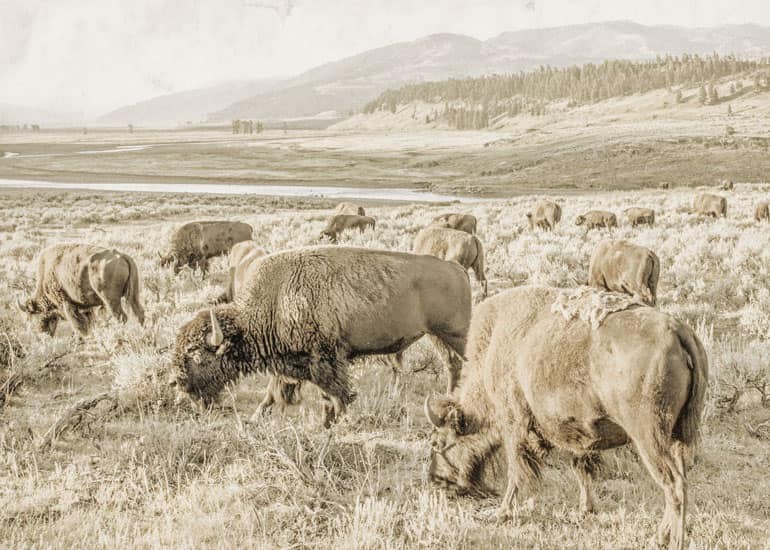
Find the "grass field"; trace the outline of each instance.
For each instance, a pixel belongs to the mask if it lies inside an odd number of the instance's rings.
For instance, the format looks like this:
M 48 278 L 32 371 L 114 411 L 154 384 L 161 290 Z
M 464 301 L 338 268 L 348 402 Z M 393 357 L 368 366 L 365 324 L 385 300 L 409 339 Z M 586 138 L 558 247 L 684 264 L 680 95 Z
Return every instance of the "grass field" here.
M 381 359 L 371 357 L 352 366 L 358 398 L 340 423 L 327 432 L 319 428 L 320 397 L 313 388 L 306 389 L 304 403 L 283 417 L 276 413 L 257 424 L 246 422 L 261 398 L 266 380 L 251 376 L 228 390 L 217 407 L 203 414 L 174 399 L 166 385 L 169 351 L 179 326 L 218 295 L 225 280 L 224 259 L 213 261 L 210 276 L 159 268 L 157 259 L 175 226 L 186 220 L 224 218 L 252 223 L 257 241 L 272 251 L 314 243 L 333 204 L 322 201 L 234 197 L 5 191 L 0 194 L 0 382 L 7 380 L 0 416 L 0 547 L 98 547 L 481 548 L 638 548 L 646 545 L 662 515 L 662 497 L 631 447 L 608 452 L 597 488 L 597 514 L 584 518 L 577 513 L 578 489 L 566 461 L 552 454 L 538 496 L 526 495 L 520 524 L 495 525 L 491 520 L 499 500 L 453 499 L 427 483 L 429 424 L 420 410 L 425 395 L 445 387 L 444 372 L 428 345 L 418 342 L 406 355 L 406 370 L 397 382 Z M 660 309 L 687 321 L 701 335 L 710 357 L 711 379 L 702 450 L 690 476 L 688 531 L 691 548 L 761 548 L 770 546 L 770 431 L 756 428 L 769 417 L 770 371 L 770 267 L 769 227 L 752 221 L 754 204 L 770 196 L 770 186 L 739 184 L 728 196 L 728 219 L 704 220 L 687 213 L 694 192 L 686 189 L 557 195 L 564 208 L 563 222 L 554 233 L 527 230 L 525 213 L 536 197 L 524 196 L 463 206 L 479 218 L 479 236 L 485 245 L 491 294 L 521 283 L 571 287 L 586 280 L 589 253 L 606 232 L 586 232 L 572 223 L 580 212 L 597 206 L 618 212 L 633 204 L 658 210 L 656 227 L 633 229 L 624 223 L 613 234 L 653 248 L 661 258 Z M 14 298 L 32 290 L 35 257 L 44 246 L 73 240 L 114 247 L 132 255 L 139 263 L 148 322 L 141 328 L 133 319 L 125 326 L 101 316 L 91 337 L 80 344 L 66 326 L 51 340 L 13 308 Z M 377 231 L 343 236 L 342 244 L 409 251 L 416 232 L 445 208 L 420 205 L 376 205 L 367 209 L 377 220 Z M 110 391 L 118 401 L 100 405 L 57 438 L 45 439 L 49 430 L 75 403 Z M 477 302 L 481 289 L 471 280 Z M 99 163 L 118 158 L 102 154 Z

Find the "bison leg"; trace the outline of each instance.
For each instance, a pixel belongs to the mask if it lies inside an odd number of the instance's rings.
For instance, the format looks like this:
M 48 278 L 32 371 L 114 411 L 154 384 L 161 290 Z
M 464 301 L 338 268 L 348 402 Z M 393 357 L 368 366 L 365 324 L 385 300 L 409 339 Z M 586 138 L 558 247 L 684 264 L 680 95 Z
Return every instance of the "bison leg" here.
M 93 314 L 85 314 L 70 302 L 66 299 L 62 305 L 62 309 L 65 319 L 70 323 L 72 327 L 81 337 L 87 335 L 89 331 L 91 322 L 93 318 Z
M 100 294 L 100 297 L 113 317 L 118 320 L 122 323 L 126 323 L 128 319 L 127 315 L 123 309 L 120 296 L 116 299 L 111 297 L 104 296 Z
M 355 398 L 355 394 L 351 391 L 346 362 L 341 360 L 327 360 L 319 359 L 312 362 L 310 366 L 310 380 L 323 391 L 324 407 L 324 427 L 329 428 L 334 421 L 345 412 L 346 408 Z
M 462 368 L 462 352 L 464 351 L 465 341 L 464 337 L 459 338 L 446 335 L 438 335 L 428 334 L 428 336 L 433 343 L 436 350 L 446 366 L 448 374 L 447 390 L 447 394 L 452 393 L 457 386 Z
M 271 376 L 267 387 L 265 396 L 250 419 L 253 422 L 258 422 L 260 418 L 268 414 L 273 404 L 278 403 L 281 413 L 284 413 L 288 405 L 293 405 L 299 403 L 301 383 L 297 382 L 287 382 L 276 376 Z
M 686 504 L 686 484 L 684 463 L 681 446 L 675 442 L 667 448 L 661 443 L 669 439 L 665 437 L 656 437 L 651 433 L 648 437 L 634 438 L 637 449 L 649 473 L 664 492 L 665 504 L 665 511 L 657 532 L 655 542 L 662 547 L 668 545 L 669 548 L 683 550 L 684 544 Z
M 578 482 L 580 491 L 580 510 L 582 514 L 593 513 L 595 509 L 593 494 L 593 481 L 596 470 L 600 463 L 598 453 L 589 453 L 581 456 L 573 456 L 572 461 L 572 466 Z

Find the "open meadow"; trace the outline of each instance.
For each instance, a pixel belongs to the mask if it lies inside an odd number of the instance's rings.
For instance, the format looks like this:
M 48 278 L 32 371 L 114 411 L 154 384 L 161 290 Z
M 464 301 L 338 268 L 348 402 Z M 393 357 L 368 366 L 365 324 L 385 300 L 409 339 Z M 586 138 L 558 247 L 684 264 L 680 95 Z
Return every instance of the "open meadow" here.
M 226 258 L 214 260 L 209 274 L 159 267 L 158 252 L 165 252 L 172 230 L 184 221 L 227 218 L 252 224 L 256 242 L 273 252 L 315 243 L 334 204 L 327 200 L 183 195 L 1 190 L 0 201 L 0 385 L 0 547 L 345 548 L 641 548 L 653 534 L 663 510 L 663 497 L 631 447 L 606 452 L 597 484 L 597 513 L 584 518 L 578 513 L 578 486 L 564 456 L 551 454 L 538 495 L 525 495 L 521 522 L 496 525 L 492 520 L 500 499 L 453 498 L 428 482 L 430 424 L 421 411 L 425 395 L 445 388 L 445 372 L 424 339 L 407 350 L 404 370 L 396 380 L 386 362 L 377 357 L 355 362 L 351 370 L 358 397 L 340 422 L 327 431 L 321 428 L 318 390 L 306 384 L 303 403 L 283 416 L 276 411 L 255 424 L 248 420 L 262 397 L 266 378 L 253 375 L 228 389 L 218 404 L 204 413 L 177 399 L 168 386 L 170 355 L 178 328 L 220 294 L 226 279 Z M 586 282 L 590 252 L 608 231 L 587 231 L 573 223 L 576 216 L 595 207 L 617 212 L 621 226 L 611 234 L 651 248 L 660 256 L 659 308 L 692 325 L 707 349 L 711 375 L 701 450 L 689 475 L 688 542 L 690 548 L 761 548 L 770 546 L 770 286 L 770 225 L 753 221 L 754 206 L 770 197 L 770 184 L 737 184 L 734 191 L 715 191 L 728 198 L 727 219 L 700 218 L 689 213 L 695 189 L 553 193 L 565 213 L 554 233 L 528 229 L 525 214 L 538 197 L 531 195 L 457 205 L 367 204 L 367 213 L 377 219 L 376 231 L 344 233 L 340 244 L 411 252 L 415 234 L 440 212 L 463 210 L 479 218 L 478 235 L 484 245 L 490 294 L 522 284 L 572 287 Z M 129 253 L 139 264 L 147 320 L 143 328 L 133 318 L 124 326 L 101 313 L 91 336 L 80 342 L 64 322 L 54 339 L 42 334 L 13 304 L 34 288 L 35 258 L 43 247 L 59 242 L 89 242 Z M 630 205 L 656 209 L 656 226 L 631 228 L 621 214 Z M 66 424 L 56 424 L 75 404 L 110 395 Z M 72 171 L 81 157 L 48 158 L 34 165 Z M 34 168 L 20 160 L 0 166 L 15 178 Z M 132 152 L 89 156 L 109 164 Z M 475 302 L 481 301 L 480 288 L 471 274 Z M 168 159 L 157 166 L 184 166 L 186 162 Z M 478 146 L 479 154 L 493 154 L 495 147 Z

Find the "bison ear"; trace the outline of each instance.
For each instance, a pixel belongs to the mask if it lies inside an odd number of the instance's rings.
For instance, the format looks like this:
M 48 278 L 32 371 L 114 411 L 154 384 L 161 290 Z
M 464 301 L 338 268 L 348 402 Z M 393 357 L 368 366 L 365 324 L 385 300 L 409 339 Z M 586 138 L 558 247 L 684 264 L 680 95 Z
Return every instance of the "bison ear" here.
M 463 435 L 466 431 L 466 425 L 465 416 L 458 403 L 450 402 L 448 405 L 448 410 L 444 420 L 453 430 L 458 435 Z

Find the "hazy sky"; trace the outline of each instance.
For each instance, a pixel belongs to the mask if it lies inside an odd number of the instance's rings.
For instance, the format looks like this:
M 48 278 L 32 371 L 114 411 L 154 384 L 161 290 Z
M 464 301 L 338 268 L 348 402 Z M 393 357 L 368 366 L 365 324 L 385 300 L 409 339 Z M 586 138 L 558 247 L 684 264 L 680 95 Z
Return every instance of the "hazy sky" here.
M 627 18 L 645 24 L 663 23 L 687 26 L 700 26 L 752 22 L 770 26 L 770 0 L 287 0 L 0 0 L 0 102 L 94 115 L 153 96 L 231 79 L 295 74 L 310 67 L 376 47 L 439 32 L 457 32 L 485 39 L 508 30 Z

